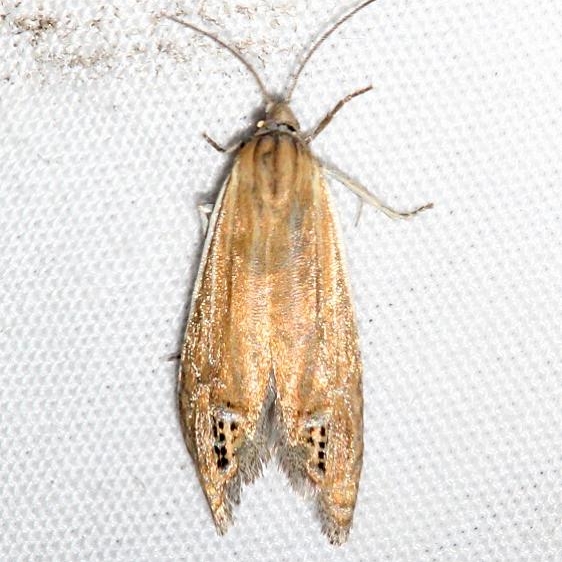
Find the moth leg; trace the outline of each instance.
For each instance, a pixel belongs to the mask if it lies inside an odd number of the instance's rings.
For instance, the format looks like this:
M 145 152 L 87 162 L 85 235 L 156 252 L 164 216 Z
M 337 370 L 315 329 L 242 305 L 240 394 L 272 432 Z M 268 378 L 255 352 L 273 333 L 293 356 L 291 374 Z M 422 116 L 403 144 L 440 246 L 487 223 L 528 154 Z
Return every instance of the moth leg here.
M 210 217 L 212 213 L 214 208 L 214 204 L 210 203 L 204 203 L 206 204 L 201 204 L 197 206 L 198 211 L 199 213 L 201 226 L 204 232 L 207 232 L 209 224 Z
M 372 205 L 381 211 L 386 215 L 393 219 L 408 219 L 425 210 L 433 208 L 433 203 L 427 203 L 411 211 L 398 211 L 383 204 L 381 200 L 363 186 L 336 168 L 323 166 L 323 170 L 339 181 L 357 195 L 364 201 Z
M 234 152 L 240 148 L 243 142 L 236 142 L 226 147 L 224 147 L 218 143 L 213 139 L 205 133 L 203 133 L 202 136 L 213 148 L 219 152 L 229 154 Z
M 373 86 L 370 85 L 349 94 L 342 99 L 333 107 L 313 130 L 305 136 L 304 140 L 307 143 L 311 142 L 316 136 L 318 136 L 330 122 L 338 111 L 348 102 L 355 97 L 372 90 Z

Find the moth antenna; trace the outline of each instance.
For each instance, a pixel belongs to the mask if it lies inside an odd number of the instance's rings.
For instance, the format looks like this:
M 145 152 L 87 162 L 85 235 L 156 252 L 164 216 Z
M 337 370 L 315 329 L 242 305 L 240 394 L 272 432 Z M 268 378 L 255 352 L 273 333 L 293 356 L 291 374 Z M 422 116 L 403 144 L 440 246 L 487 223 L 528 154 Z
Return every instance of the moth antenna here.
M 288 86 L 284 98 L 287 103 L 290 101 L 300 75 L 306 64 L 311 57 L 326 39 L 338 28 L 346 21 L 359 11 L 377 0 L 366 0 L 358 6 L 353 9 L 341 18 L 324 33 L 307 53 L 293 77 Z
M 188 22 L 182 20 L 172 15 L 165 14 L 164 17 L 199 33 L 209 38 L 227 50 L 239 60 L 253 76 L 259 88 L 266 103 L 271 101 L 272 97 L 267 91 L 263 83 L 255 69 L 251 65 L 242 55 L 242 54 L 233 47 L 229 45 L 211 33 Z

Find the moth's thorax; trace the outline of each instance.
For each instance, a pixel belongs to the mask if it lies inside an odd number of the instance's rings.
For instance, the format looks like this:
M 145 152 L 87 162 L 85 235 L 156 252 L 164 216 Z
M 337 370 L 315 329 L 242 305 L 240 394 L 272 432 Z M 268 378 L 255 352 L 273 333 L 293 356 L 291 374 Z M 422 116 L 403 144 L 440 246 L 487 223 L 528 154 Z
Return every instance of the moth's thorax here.
M 283 224 L 285 228 L 293 223 L 294 215 L 307 212 L 313 205 L 314 191 L 320 189 L 317 183 L 319 171 L 307 145 L 295 134 L 279 129 L 256 135 L 246 143 L 240 151 L 234 171 L 237 181 L 237 188 L 242 194 L 239 204 L 245 211 L 244 216 L 246 221 L 259 217 L 259 221 L 274 220 Z M 266 236 L 272 235 L 271 224 L 267 223 L 263 227 L 267 232 Z
M 262 135 L 277 131 L 290 133 L 300 137 L 300 125 L 287 102 L 281 101 L 278 102 L 269 102 L 266 107 L 265 119 L 258 122 L 256 135 Z

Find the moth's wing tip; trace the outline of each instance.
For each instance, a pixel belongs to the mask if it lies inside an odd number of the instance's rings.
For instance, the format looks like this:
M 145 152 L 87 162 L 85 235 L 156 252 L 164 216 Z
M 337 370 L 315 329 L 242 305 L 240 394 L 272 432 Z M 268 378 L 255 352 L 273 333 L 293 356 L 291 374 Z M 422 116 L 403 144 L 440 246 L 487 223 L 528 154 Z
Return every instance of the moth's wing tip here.
M 225 535 L 233 524 L 234 522 L 233 516 L 231 512 L 226 513 L 226 510 L 222 511 L 220 512 L 214 512 L 213 517 L 217 534 L 221 536 Z
M 321 484 L 313 481 L 305 468 L 302 459 L 297 459 L 286 451 L 277 451 L 277 459 L 280 470 L 285 473 L 292 488 L 300 495 L 306 499 L 316 498 L 318 515 L 321 523 L 322 533 L 327 536 L 330 543 L 335 546 L 340 546 L 347 541 L 352 523 L 353 509 L 346 508 L 326 504 Z
M 322 523 L 322 531 L 327 537 L 330 543 L 335 546 L 339 546 L 345 543 L 348 539 L 351 526 L 351 521 L 342 524 L 337 522 L 327 514 L 320 511 L 320 515 Z
M 322 502 L 322 491 L 321 486 L 311 480 L 310 476 L 303 471 L 302 467 L 290 457 L 278 456 L 278 461 L 279 467 L 286 475 L 292 488 L 300 495 L 306 499 L 317 497 L 317 502 L 318 515 L 321 522 L 321 530 L 331 544 L 337 547 L 347 542 L 352 522 L 351 519 L 353 510 L 350 517 L 347 513 L 343 518 L 338 516 Z M 343 521 L 337 521 L 338 518 Z
M 211 511 L 217 534 L 222 536 L 226 534 L 230 528 L 234 523 L 233 504 L 239 503 L 239 498 L 234 498 L 226 496 L 223 496 L 220 501 L 214 505 L 210 504 Z
M 326 536 L 327 536 L 329 541 L 331 545 L 336 546 L 340 546 L 347 542 L 349 534 L 349 529 L 333 529 L 335 530 L 323 531 Z
M 340 503 L 330 494 L 320 492 L 317 505 L 322 531 L 327 537 L 330 543 L 334 545 L 341 545 L 347 541 L 353 521 L 355 502 L 351 503 Z

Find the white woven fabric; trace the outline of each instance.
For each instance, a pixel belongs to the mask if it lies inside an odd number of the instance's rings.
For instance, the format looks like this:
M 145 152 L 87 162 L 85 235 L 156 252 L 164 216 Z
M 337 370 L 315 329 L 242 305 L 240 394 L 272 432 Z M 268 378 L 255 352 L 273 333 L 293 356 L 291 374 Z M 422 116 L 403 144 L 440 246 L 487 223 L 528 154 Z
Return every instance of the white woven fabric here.
M 333 184 L 357 311 L 364 360 L 365 460 L 354 526 L 347 545 L 334 549 L 321 534 L 312 505 L 295 495 L 274 465 L 244 493 L 233 529 L 224 537 L 218 537 L 180 434 L 175 401 L 176 365 L 164 359 L 179 348 L 202 241 L 197 205 L 213 197 L 230 163 L 202 140 L 202 131 L 224 144 L 249 128 L 261 103 L 255 84 L 236 60 L 204 38 L 154 15 L 185 10 L 186 17 L 242 49 L 273 91 L 280 91 L 304 49 L 355 2 L 280 0 L 136 1 L 4 0 L 1 7 L 0 72 L 0 560 L 221 561 L 562 561 L 562 221 L 562 76 L 561 71 L 562 7 L 551 0 L 379 0 L 340 28 L 312 58 L 295 92 L 293 107 L 304 128 L 311 127 L 342 96 L 372 82 L 376 89 L 350 103 L 313 144 L 319 156 L 343 169 L 395 207 L 408 208 L 433 200 L 436 208 L 409 222 L 394 222 L 366 207 L 356 228 L 357 199 L 343 187 Z

